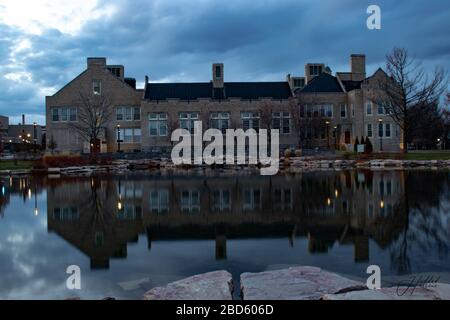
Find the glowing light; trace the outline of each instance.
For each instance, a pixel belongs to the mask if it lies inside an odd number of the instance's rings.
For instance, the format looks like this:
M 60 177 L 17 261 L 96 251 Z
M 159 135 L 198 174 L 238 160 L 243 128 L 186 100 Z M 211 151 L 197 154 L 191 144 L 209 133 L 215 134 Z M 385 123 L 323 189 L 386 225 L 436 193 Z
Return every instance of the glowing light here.
M 339 194 L 338 190 L 336 188 L 335 193 L 335 197 L 338 198 Z
M 28 198 L 31 199 L 32 193 L 30 187 L 28 190 Z
M 118 207 L 118 210 L 122 210 L 122 204 L 119 200 L 117 207 Z
M 330 206 L 331 204 L 331 198 L 327 198 L 327 205 Z
M 34 211 L 35 216 L 38 216 L 39 213 L 38 208 L 35 208 Z
M 380 208 L 383 209 L 384 207 L 384 202 L 382 199 L 380 202 Z

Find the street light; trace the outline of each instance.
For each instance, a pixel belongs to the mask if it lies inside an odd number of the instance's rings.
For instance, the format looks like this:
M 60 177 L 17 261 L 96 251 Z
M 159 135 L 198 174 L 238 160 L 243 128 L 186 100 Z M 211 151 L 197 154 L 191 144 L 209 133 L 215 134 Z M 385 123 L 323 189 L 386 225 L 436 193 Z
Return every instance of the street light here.
M 36 153 L 37 141 L 37 124 L 35 121 L 33 124 L 33 131 L 34 147 L 34 153 Z
M 120 136 L 120 124 L 117 124 L 117 152 L 120 152 L 120 141 L 121 143 Z
M 329 129 L 330 121 L 327 120 L 325 123 L 326 123 L 327 137 L 327 148 L 330 149 L 329 133 Z
M 337 126 L 334 126 L 334 130 L 335 142 L 335 148 L 337 151 Z
M 382 136 L 383 138 L 383 119 L 379 118 L 378 120 L 379 124 L 379 128 L 378 132 L 380 140 L 380 151 L 383 151 Z

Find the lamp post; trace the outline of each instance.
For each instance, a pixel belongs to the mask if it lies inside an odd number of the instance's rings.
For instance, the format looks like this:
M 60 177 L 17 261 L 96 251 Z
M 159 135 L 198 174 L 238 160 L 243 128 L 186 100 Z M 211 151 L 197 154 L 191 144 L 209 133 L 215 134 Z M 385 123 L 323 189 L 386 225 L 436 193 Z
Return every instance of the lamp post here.
M 327 148 L 330 149 L 330 145 L 329 134 L 329 129 L 330 121 L 327 120 L 325 123 L 326 123 L 327 137 Z
M 117 124 L 117 152 L 118 152 L 122 151 L 120 149 L 120 141 L 121 143 L 120 136 L 120 124 Z
M 34 148 L 34 153 L 36 153 L 37 141 L 37 124 L 35 121 L 33 124 L 33 132 Z
M 334 126 L 334 130 L 335 142 L 335 150 L 337 150 L 337 126 Z
M 379 124 L 379 128 L 378 132 L 380 141 L 380 151 L 383 151 L 382 136 L 383 138 L 383 119 L 379 118 L 378 120 Z

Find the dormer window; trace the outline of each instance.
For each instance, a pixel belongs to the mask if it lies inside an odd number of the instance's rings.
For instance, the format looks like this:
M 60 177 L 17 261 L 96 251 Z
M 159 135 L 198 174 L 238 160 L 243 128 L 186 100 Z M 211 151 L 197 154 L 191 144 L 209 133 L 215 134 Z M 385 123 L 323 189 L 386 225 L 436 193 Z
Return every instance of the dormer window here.
M 99 80 L 93 80 L 92 84 L 93 92 L 94 95 L 101 95 L 101 81 Z
M 310 69 L 310 75 L 313 76 L 317 76 L 321 74 L 322 72 L 322 66 L 320 65 L 312 65 L 308 68 Z

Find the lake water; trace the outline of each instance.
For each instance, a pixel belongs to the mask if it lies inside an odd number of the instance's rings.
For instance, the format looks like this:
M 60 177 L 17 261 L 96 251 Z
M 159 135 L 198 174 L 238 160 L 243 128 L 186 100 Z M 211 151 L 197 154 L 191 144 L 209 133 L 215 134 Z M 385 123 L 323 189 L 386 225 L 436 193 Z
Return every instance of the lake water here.
M 360 279 L 366 278 L 366 267 L 375 264 L 381 266 L 382 280 L 393 279 L 415 273 L 430 273 L 446 277 L 450 272 L 450 171 L 323 171 L 265 177 L 256 174 L 230 174 L 218 171 L 165 174 L 161 173 L 67 178 L 51 177 L 1 177 L 0 214 L 0 299 L 61 299 L 74 296 L 97 299 L 109 296 L 120 298 L 140 298 L 145 291 L 191 275 L 222 269 L 229 270 L 237 282 L 242 272 L 256 272 L 296 265 L 311 265 Z M 81 269 L 81 290 L 66 289 L 66 267 L 77 264 Z

